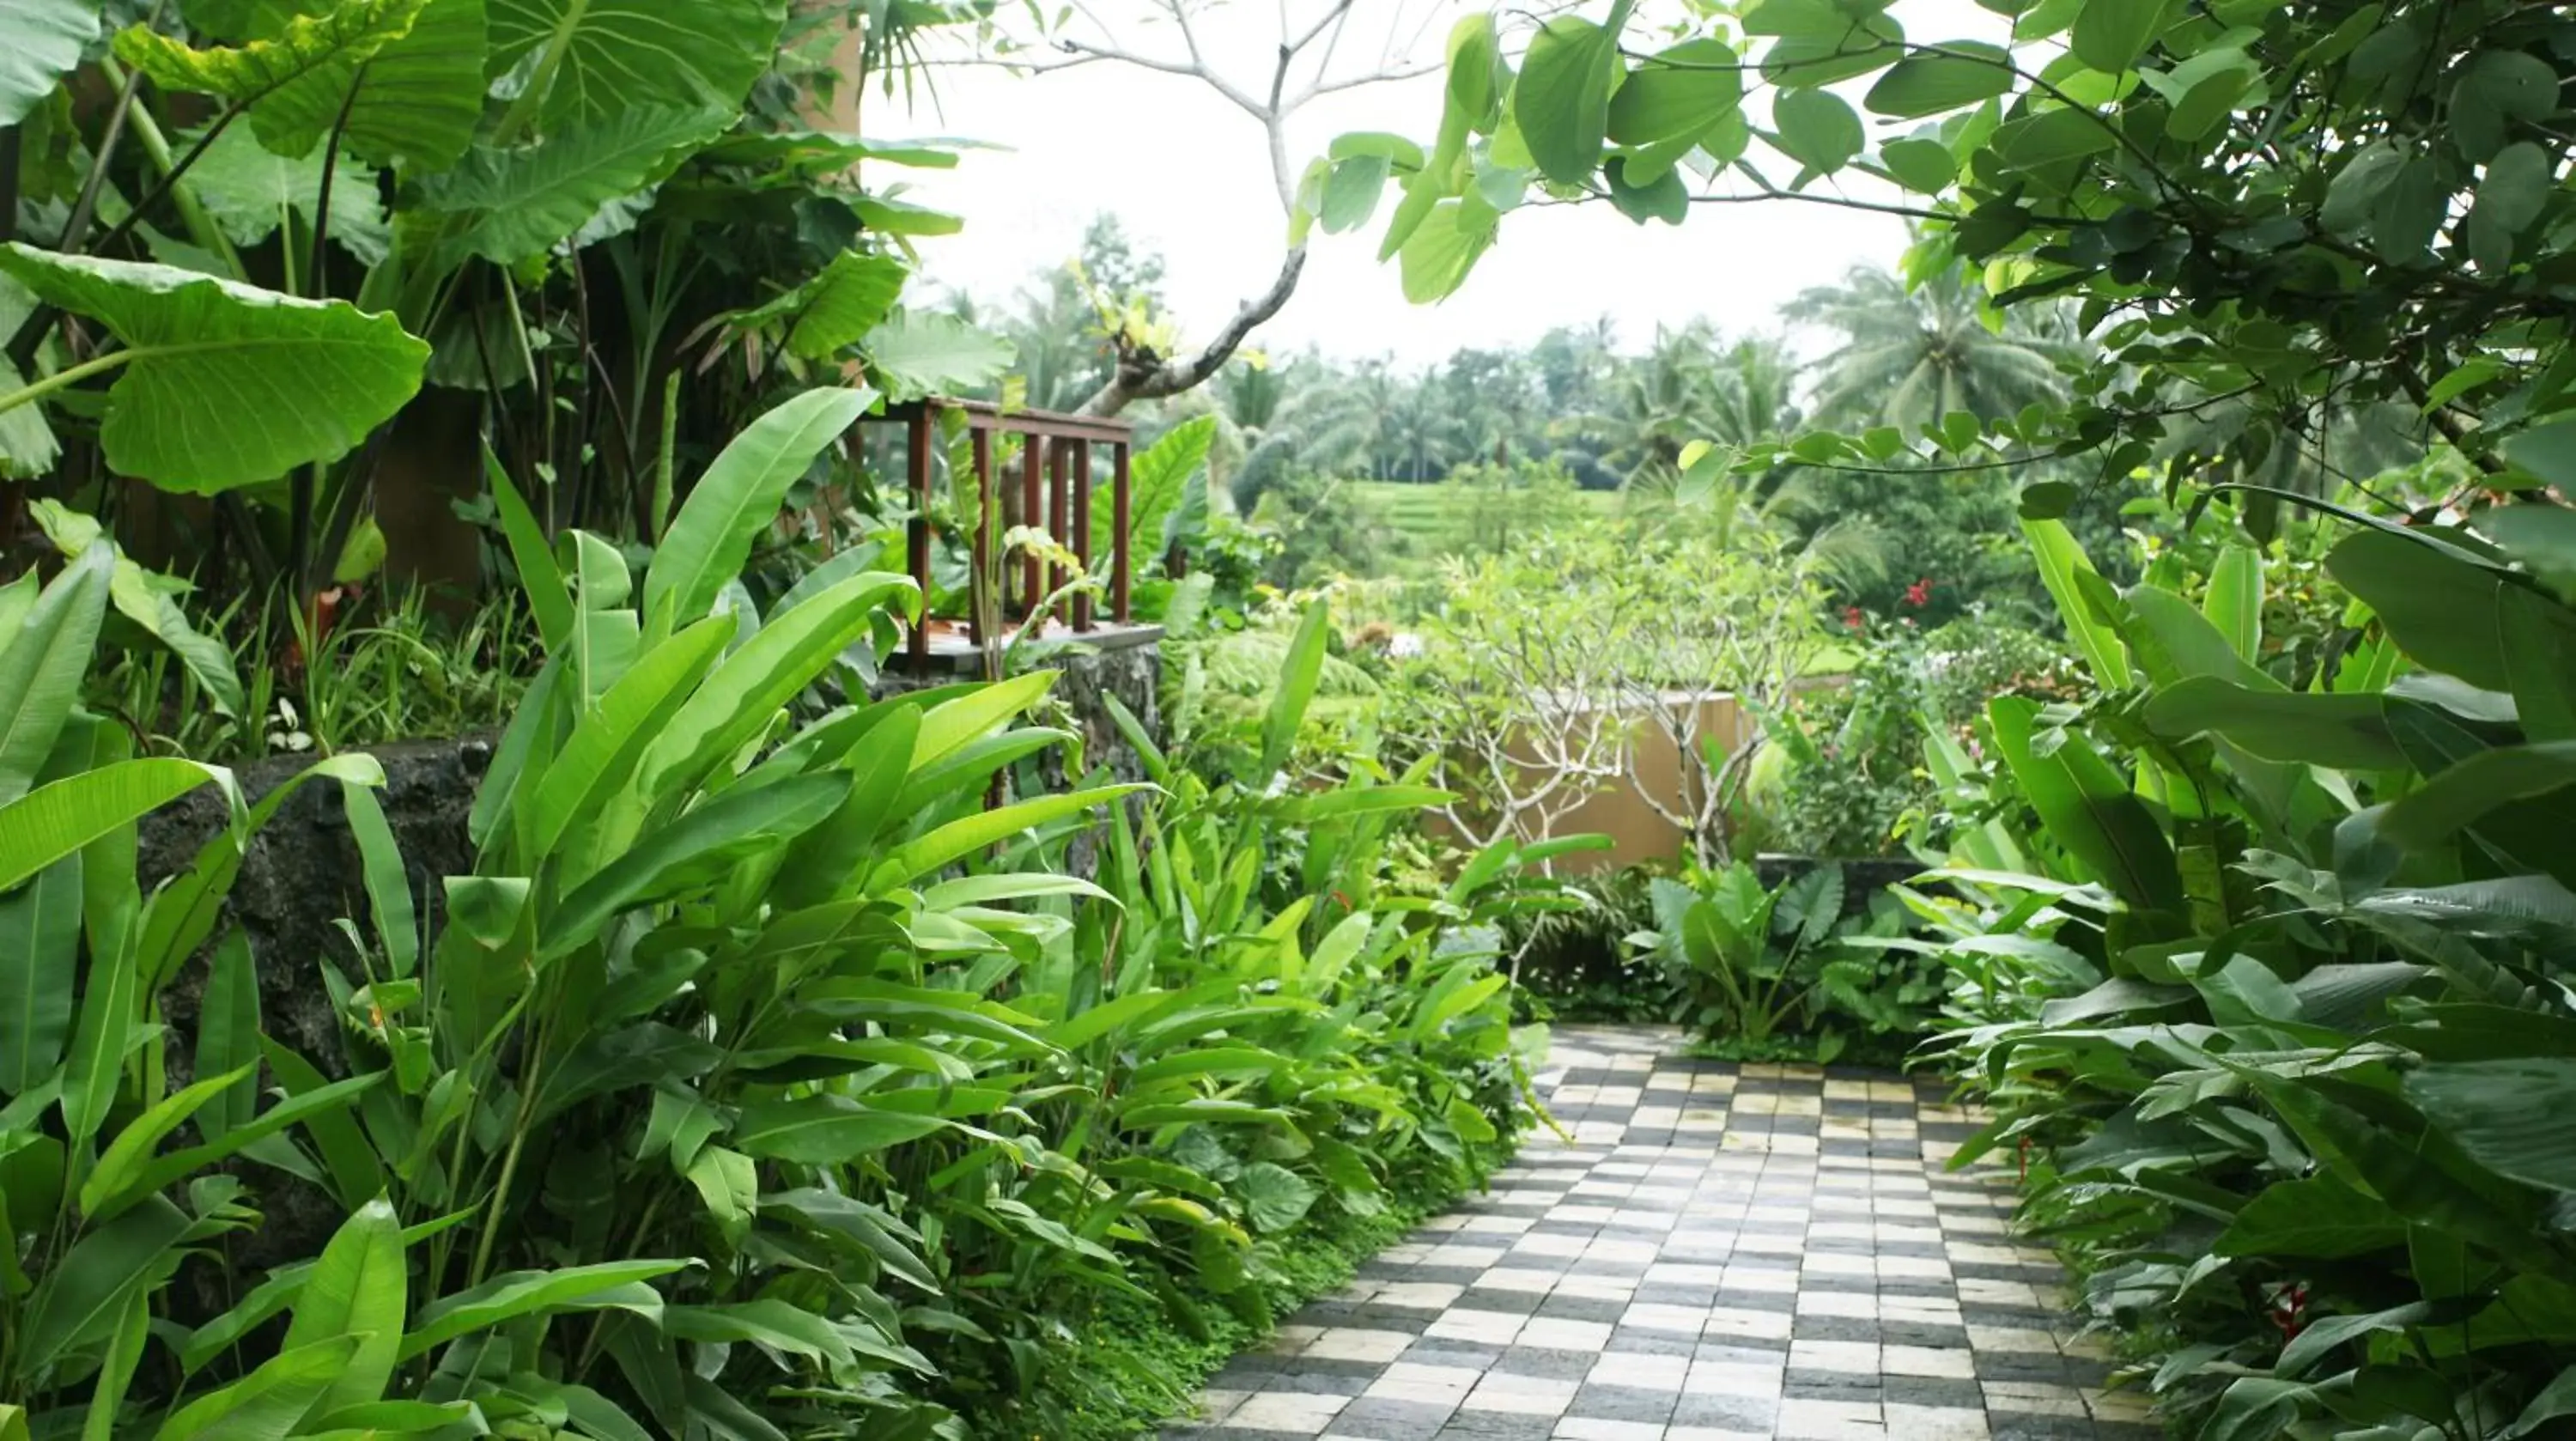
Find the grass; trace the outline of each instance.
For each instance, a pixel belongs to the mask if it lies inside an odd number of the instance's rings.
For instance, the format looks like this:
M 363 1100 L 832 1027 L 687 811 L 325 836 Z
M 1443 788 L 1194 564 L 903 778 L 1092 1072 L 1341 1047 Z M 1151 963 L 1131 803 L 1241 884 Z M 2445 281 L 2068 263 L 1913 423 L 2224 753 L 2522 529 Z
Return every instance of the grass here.
M 1474 509 L 1475 491 L 1466 485 L 1445 482 L 1423 483 L 1354 481 L 1344 484 L 1367 510 L 1413 544 L 1411 548 L 1426 556 L 1453 553 L 1464 546 Z M 1574 491 L 1574 504 L 1583 514 L 1610 515 L 1620 503 L 1619 494 L 1611 491 Z

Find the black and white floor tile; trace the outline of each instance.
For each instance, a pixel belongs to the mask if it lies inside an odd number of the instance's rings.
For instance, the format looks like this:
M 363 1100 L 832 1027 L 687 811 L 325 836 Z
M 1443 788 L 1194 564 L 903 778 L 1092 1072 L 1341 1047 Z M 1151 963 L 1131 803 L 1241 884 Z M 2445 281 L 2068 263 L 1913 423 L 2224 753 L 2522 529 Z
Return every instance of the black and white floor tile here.
M 1749 1437 L 1934 1441 L 2145 1441 L 2158 1435 L 2139 1396 L 2107 1389 L 2109 1364 L 2055 1304 L 2062 1277 L 2052 1257 L 2010 1235 L 2011 1193 L 2003 1172 L 1951 1174 L 1942 1165 L 1976 1126 L 1933 1082 L 1833 1068 L 1722 1063 L 1683 1058 L 1679 1032 L 1652 1028 L 1562 1028 L 1540 1087 L 1567 1138 L 1541 1131 L 1490 1189 L 1371 1260 L 1348 1288 L 1305 1307 L 1261 1351 L 1239 1356 L 1211 1381 L 1194 1415 L 1165 1428 L 1167 1441 L 1736 1441 Z

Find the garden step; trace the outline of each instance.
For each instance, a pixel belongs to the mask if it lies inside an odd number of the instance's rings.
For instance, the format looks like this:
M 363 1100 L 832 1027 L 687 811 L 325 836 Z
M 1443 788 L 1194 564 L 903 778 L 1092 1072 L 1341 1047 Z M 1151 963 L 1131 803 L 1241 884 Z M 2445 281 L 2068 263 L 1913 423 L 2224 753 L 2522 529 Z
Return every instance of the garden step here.
M 2073 1334 L 2054 1257 L 2013 1237 L 2008 1170 L 1945 1171 L 1944 1164 L 1978 1123 L 1931 1080 L 1844 1068 L 1730 1063 L 1686 1057 L 1682 1031 L 1647 1027 L 1562 1027 L 1537 1084 L 1567 1137 L 1541 1130 L 1483 1194 L 1430 1221 L 1365 1264 L 1351 1285 L 1302 1309 L 1259 1350 L 1236 1357 L 1207 1386 L 1192 1417 L 1165 1428 L 1167 1441 L 1719 1441 L 1750 1436 L 1967 1441 L 2157 1437 L 2138 1396 L 2105 1390 L 2110 1368 L 2098 1346 Z

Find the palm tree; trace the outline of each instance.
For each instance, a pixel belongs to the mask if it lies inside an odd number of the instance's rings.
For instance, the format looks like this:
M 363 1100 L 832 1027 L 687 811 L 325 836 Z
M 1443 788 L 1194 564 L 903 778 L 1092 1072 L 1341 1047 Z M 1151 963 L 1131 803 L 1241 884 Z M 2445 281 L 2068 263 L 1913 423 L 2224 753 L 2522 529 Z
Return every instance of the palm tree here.
M 2012 416 L 2029 404 L 2063 398 L 2065 382 L 2057 362 L 2073 355 L 2084 342 L 2066 315 L 2048 310 L 2021 306 L 2003 314 L 2000 326 L 1992 329 L 1984 291 L 1957 265 L 1910 289 L 1891 272 L 1871 267 L 1855 267 L 1838 286 L 1808 289 L 1783 309 L 1787 319 L 1840 331 L 1846 343 L 1818 367 L 1812 407 L 1814 422 L 1847 433 L 1884 425 L 1913 434 L 1957 411 L 1985 418 Z

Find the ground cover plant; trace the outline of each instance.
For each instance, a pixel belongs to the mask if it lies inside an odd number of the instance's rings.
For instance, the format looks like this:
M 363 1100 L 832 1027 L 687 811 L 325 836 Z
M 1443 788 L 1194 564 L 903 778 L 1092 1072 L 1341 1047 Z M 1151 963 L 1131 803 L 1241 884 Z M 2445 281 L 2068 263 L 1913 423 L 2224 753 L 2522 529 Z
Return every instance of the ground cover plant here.
M 145 898 L 131 884 L 136 817 L 227 772 L 180 758 L 119 759 L 123 733 L 75 704 L 115 567 L 101 543 L 41 589 L 32 573 L 4 588 L 11 769 L 0 811 L 0 918 L 12 943 L 9 1104 L 0 1161 L 9 1219 L 7 1418 L 43 1434 L 435 1435 L 484 1426 L 588 1435 L 781 1434 L 829 1426 L 899 1436 L 1047 1430 L 1047 1372 L 1085 1318 L 1120 1297 L 1198 1331 L 1316 1273 L 1307 1228 L 1348 1236 L 1393 1205 L 1426 1205 L 1481 1176 L 1529 1115 L 1488 927 L 1519 895 L 1517 855 L 1497 852 L 1437 897 L 1379 897 L 1381 832 L 1426 797 L 1418 786 L 1269 794 L 1323 655 L 1321 613 L 1302 629 L 1283 695 L 1241 780 L 1215 790 L 1158 765 L 1166 790 L 1094 783 L 986 810 L 987 779 L 1070 737 L 1014 722 L 1051 687 L 1051 671 L 805 714 L 793 702 L 917 601 L 903 578 L 851 568 L 748 615 L 720 599 L 787 487 L 873 397 L 826 388 L 769 412 L 698 481 L 640 580 L 600 538 L 569 530 L 550 546 L 505 478 L 494 489 L 547 654 L 475 801 L 475 869 L 416 896 L 368 788 L 380 773 L 363 754 L 331 758 L 309 775 L 341 782 L 371 901 L 333 956 L 255 959 L 218 907 L 275 795 L 243 810 L 180 880 Z M 302 1056 L 261 1033 L 258 967 L 303 970 L 338 1012 L 344 1056 Z M 1114 889 L 1064 872 L 1064 849 L 1104 806 L 1151 794 L 1115 821 Z M 191 1034 L 159 1022 L 162 988 L 211 944 L 207 1000 Z M 263 1268 L 220 1265 L 219 1239 L 302 1225 Z M 1264 890 L 1265 854 L 1311 884 Z

